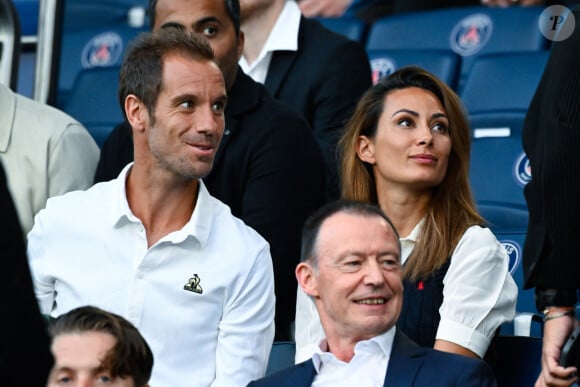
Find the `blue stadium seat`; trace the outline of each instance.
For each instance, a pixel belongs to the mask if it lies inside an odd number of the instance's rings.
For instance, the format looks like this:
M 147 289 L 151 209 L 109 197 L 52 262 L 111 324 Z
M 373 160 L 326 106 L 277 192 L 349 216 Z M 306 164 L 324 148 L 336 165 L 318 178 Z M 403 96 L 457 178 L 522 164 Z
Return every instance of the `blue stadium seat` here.
M 522 126 L 529 106 L 541 77 L 549 55 L 548 49 L 543 51 L 522 52 L 482 55 L 475 59 L 468 75 L 461 93 L 461 97 L 469 116 L 472 133 L 470 180 L 479 211 L 489 223 L 492 230 L 506 249 L 510 258 L 510 270 L 519 289 L 516 310 L 518 314 L 532 315 L 536 312 L 533 289 L 523 290 L 524 283 L 522 261 L 522 250 L 527 232 L 528 214 L 523 189 L 531 178 L 529 161 L 522 148 Z M 514 331 L 513 324 L 506 324 L 502 328 L 503 333 Z M 541 327 L 533 326 L 533 335 L 539 336 Z
M 540 373 L 541 369 L 542 339 L 538 337 L 506 336 L 499 335 L 494 338 L 487 354 L 494 356 L 490 359 L 490 364 L 496 376 L 498 387 L 529 387 L 534 385 L 537 378 Z
M 499 230 L 492 227 L 496 236 L 505 249 L 509 257 L 509 264 L 510 272 L 518 287 L 518 294 L 516 306 L 516 314 L 523 314 L 530 315 L 538 313 L 535 306 L 534 289 L 524 289 L 524 278 L 522 260 L 522 255 L 524 243 L 526 235 L 526 229 L 519 232 L 512 232 Z M 526 334 L 537 337 L 541 337 L 541 325 L 536 325 L 531 326 L 531 331 Z M 513 322 L 502 325 L 502 334 L 514 334 Z
M 274 341 L 271 351 L 267 368 L 266 375 L 268 375 L 275 372 L 294 365 L 295 355 L 295 342 L 287 341 Z
M 86 69 L 82 70 L 76 78 L 68 99 L 62 110 L 66 112 L 83 124 L 91 134 L 100 147 L 104 141 L 115 126 L 123 121 L 124 117 L 120 106 L 117 92 L 119 71 L 119 66 L 113 67 L 99 67 Z
M 465 84 L 461 97 L 469 116 L 472 133 L 472 145 L 470 173 L 471 182 L 476 201 L 481 205 L 516 208 L 522 211 L 527 211 L 522 189 L 532 177 L 529 162 L 522 148 L 522 128 L 526 113 L 542 74 L 549 55 L 549 50 L 535 52 L 489 55 L 479 57 L 475 62 Z
M 69 95 L 79 73 L 86 69 L 119 66 L 123 58 L 124 53 L 130 41 L 141 32 L 148 29 L 144 15 L 144 11 L 147 4 L 147 0 L 102 0 L 97 2 L 86 0 L 66 0 L 64 12 L 64 19 L 60 52 L 60 66 L 58 76 L 58 84 L 55 103 L 58 108 L 64 109 L 68 104 Z M 137 15 L 141 13 L 141 18 L 135 26 L 129 15 L 136 15 L 131 10 L 138 9 Z M 116 89 L 116 83 L 109 86 Z
M 550 53 L 549 49 L 544 51 L 524 52 L 485 55 L 478 57 L 474 62 L 461 93 L 462 100 L 470 116 L 473 128 L 503 127 L 508 126 L 516 130 L 521 129 L 522 119 L 525 115 L 542 75 Z
M 402 67 L 410 65 L 415 65 L 421 67 L 437 76 L 449 86 L 454 89 L 457 85 L 461 61 L 461 57 L 450 50 L 421 50 L 399 49 L 386 49 L 384 50 L 367 50 L 371 66 L 373 78 L 373 83 L 375 83 L 381 78 L 389 75 L 396 70 Z
M 364 45 L 368 29 L 368 26 L 362 20 L 354 18 L 348 18 L 344 17 L 338 18 L 325 18 L 321 17 L 316 19 L 324 26 L 328 29 L 335 32 L 345 36 L 350 39 L 357 41 Z
M 110 25 L 99 28 L 89 28 L 69 33 L 63 35 L 56 105 L 60 108 L 67 106 L 70 92 L 77 77 L 83 70 L 95 68 L 103 68 L 119 66 L 122 61 L 125 50 L 129 43 L 142 29 L 135 28 L 124 25 L 114 26 Z M 116 88 L 116 83 L 108 86 Z
M 22 36 L 36 36 L 37 34 L 38 21 L 39 11 L 39 0 L 13 0 L 13 3 L 18 13 L 21 26 L 21 30 Z
M 538 23 L 543 7 L 520 7 L 500 8 L 479 6 L 473 7 L 449 8 L 387 16 L 374 22 L 369 31 L 366 46 L 367 50 L 386 49 L 451 49 L 463 57 L 458 90 L 462 89 L 464 78 L 469 72 L 474 61 L 479 55 L 495 53 L 543 50 L 548 47 L 548 42 L 541 33 Z

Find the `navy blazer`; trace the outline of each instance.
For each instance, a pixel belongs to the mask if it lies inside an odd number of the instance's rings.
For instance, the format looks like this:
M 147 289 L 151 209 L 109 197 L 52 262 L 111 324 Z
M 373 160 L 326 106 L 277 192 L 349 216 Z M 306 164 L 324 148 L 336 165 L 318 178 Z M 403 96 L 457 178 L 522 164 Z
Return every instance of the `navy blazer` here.
M 263 86 L 238 69 L 236 80 L 228 94 L 228 103 L 225 109 L 225 130 L 210 174 L 203 179 L 211 195 L 219 199 L 230 207 L 233 215 L 240 218 L 259 233 L 269 242 L 274 268 L 276 303 L 276 329 L 275 340 L 290 340 L 290 324 L 294 320 L 297 287 L 294 270 L 299 261 L 301 230 L 303 223 L 312 212 L 325 202 L 325 178 L 322 154 L 306 121 L 286 105 L 272 98 Z M 115 178 L 124 166 L 133 159 L 133 146 L 129 124 L 125 123 L 116 127 L 104 143 L 95 179 L 101 181 Z M 227 244 L 227 234 L 223 241 Z
M 496 387 L 497 383 L 490 367 L 482 360 L 470 358 L 463 356 L 420 347 L 403 333 L 397 330 L 395 336 L 392 350 L 384 383 L 384 387 L 422 387 L 426 386 L 433 387 Z M 310 386 L 317 375 L 311 358 L 309 360 L 250 383 L 247 387 L 291 387 Z
M 264 84 L 272 96 L 286 103 L 306 118 L 312 128 L 315 137 L 323 152 L 330 187 L 329 192 L 332 199 L 338 197 L 338 163 L 336 153 L 336 145 L 346 121 L 350 118 L 359 99 L 372 83 L 370 64 L 366 52 L 361 44 L 328 30 L 315 20 L 302 17 L 300 22 L 297 51 L 275 51 L 272 56 L 266 79 Z

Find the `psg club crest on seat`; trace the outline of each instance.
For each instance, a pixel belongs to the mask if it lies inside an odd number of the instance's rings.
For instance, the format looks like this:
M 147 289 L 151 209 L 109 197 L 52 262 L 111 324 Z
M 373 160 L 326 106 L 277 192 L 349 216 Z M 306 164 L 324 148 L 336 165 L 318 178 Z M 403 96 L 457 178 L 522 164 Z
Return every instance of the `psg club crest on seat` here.
M 523 151 L 520 156 L 516 160 L 514 164 L 513 171 L 514 177 L 516 181 L 520 186 L 524 187 L 532 178 L 532 173 L 530 164 L 529 159 Z
M 509 260 L 508 268 L 510 273 L 513 275 L 518 267 L 520 263 L 521 259 L 521 246 L 517 242 L 510 240 L 502 240 L 501 243 L 506 251 L 508 256 Z
M 112 32 L 105 32 L 93 37 L 85 46 L 82 53 L 82 64 L 83 68 L 103 67 L 107 67 L 115 65 L 120 61 L 123 51 L 123 41 L 119 34 Z
M 394 72 L 396 67 L 394 62 L 391 58 L 387 57 L 376 58 L 371 60 L 372 80 L 373 84 L 375 84 L 382 78 L 388 76 Z
M 489 40 L 491 36 L 493 28 L 493 24 L 489 16 L 482 14 L 475 14 L 467 17 L 458 22 L 451 32 L 450 40 L 450 44 L 453 50 L 458 54 L 463 56 L 467 56 L 475 54 L 483 48 Z

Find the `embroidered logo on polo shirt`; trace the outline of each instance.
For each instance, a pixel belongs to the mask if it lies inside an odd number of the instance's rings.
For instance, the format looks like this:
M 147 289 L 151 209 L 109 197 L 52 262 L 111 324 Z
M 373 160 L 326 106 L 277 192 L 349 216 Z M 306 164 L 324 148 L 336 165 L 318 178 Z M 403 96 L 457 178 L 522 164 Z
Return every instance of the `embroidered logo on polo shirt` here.
M 200 279 L 198 275 L 194 273 L 193 277 L 189 278 L 188 282 L 184 285 L 184 290 L 190 291 L 196 293 L 200 294 L 204 293 L 202 287 L 198 284 L 200 283 Z

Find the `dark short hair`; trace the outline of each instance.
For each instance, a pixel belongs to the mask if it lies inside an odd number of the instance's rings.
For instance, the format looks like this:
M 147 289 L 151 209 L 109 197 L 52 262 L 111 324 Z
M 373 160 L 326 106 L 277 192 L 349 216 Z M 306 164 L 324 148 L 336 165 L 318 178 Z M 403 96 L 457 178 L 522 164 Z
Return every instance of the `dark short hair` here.
M 237 37 L 240 33 L 240 5 L 239 0 L 224 0 L 225 7 L 234 27 Z M 149 0 L 148 8 L 147 12 L 149 19 L 150 23 L 150 27 L 152 30 L 155 23 L 155 10 L 158 0 Z M 217 0 L 210 0 L 213 1 L 219 1 Z
M 302 231 L 301 256 L 301 262 L 310 261 L 313 265 L 317 265 L 316 246 L 322 224 L 325 220 L 338 213 L 343 213 L 368 217 L 373 217 L 377 216 L 385 220 L 393 230 L 396 237 L 400 252 L 401 249 L 398 232 L 390 219 L 386 215 L 378 205 L 359 201 L 341 199 L 327 203 L 312 214 L 305 222 Z
M 51 321 L 49 325 L 49 331 L 53 340 L 60 335 L 79 333 L 92 331 L 106 333 L 114 337 L 116 342 L 102 361 L 101 366 L 105 369 L 110 371 L 113 377 L 132 377 L 136 387 L 146 385 L 150 379 L 153 365 L 153 355 L 150 347 L 134 325 L 119 315 L 91 306 L 84 306 L 72 310 Z
M 213 51 L 207 40 L 194 33 L 171 28 L 153 32 L 143 32 L 132 41 L 120 69 L 119 84 L 119 99 L 122 111 L 124 111 L 124 103 L 128 95 L 134 95 L 144 104 L 152 119 L 158 96 L 162 87 L 162 78 L 163 60 L 167 55 L 175 53 L 185 57 L 202 61 L 214 61 Z

